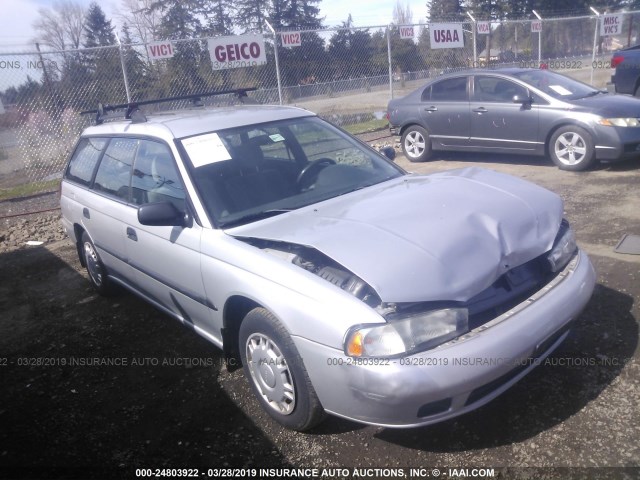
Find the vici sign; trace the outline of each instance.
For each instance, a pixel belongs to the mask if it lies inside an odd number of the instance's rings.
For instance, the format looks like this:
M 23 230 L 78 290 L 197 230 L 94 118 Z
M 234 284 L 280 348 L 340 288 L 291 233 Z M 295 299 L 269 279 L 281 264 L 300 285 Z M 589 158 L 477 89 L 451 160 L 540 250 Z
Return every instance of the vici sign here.
M 462 24 L 448 24 L 440 23 L 436 24 L 434 23 L 429 25 L 430 43 L 432 49 L 439 48 L 464 48 L 464 40 Z
M 208 48 L 211 59 L 213 70 L 218 70 L 247 67 L 261 65 L 267 63 L 263 36 L 258 34 L 249 35 L 208 38 Z
M 174 51 L 173 46 L 171 41 L 159 41 L 150 43 L 146 45 L 148 55 L 151 60 L 156 60 L 168 58 L 172 58 L 174 55 Z

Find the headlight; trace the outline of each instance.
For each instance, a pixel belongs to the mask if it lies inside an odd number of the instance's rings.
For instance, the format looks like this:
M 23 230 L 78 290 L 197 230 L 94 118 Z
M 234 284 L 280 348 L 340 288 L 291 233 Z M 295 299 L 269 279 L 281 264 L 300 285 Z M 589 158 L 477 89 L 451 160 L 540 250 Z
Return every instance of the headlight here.
M 459 336 L 468 331 L 468 310 L 464 308 L 447 308 L 449 309 L 436 310 L 404 317 L 397 320 L 392 320 L 385 324 L 367 325 L 358 326 L 347 332 L 344 349 L 346 355 L 357 357 L 384 357 L 410 353 L 434 347 Z
M 636 127 L 640 126 L 640 120 L 637 118 L 628 117 L 630 118 L 604 118 L 599 120 L 599 124 L 606 126 L 629 127 Z
M 552 272 L 556 272 L 562 269 L 568 262 L 573 255 L 577 247 L 574 233 L 566 220 L 563 220 L 561 224 L 560 229 L 553 246 L 547 257 L 547 259 L 550 265 Z

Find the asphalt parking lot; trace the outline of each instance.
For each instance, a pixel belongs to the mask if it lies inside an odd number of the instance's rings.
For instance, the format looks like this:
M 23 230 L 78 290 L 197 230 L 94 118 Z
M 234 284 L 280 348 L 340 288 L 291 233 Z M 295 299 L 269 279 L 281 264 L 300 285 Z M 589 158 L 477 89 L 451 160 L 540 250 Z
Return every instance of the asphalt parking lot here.
M 204 340 L 129 294 L 106 300 L 93 294 L 71 243 L 47 231 L 59 229 L 55 214 L 37 224 L 38 217 L 4 220 L 0 258 L 0 371 L 3 379 L 0 394 L 0 478 L 134 478 L 138 468 L 192 468 L 203 472 L 213 468 L 347 468 L 352 478 L 354 468 L 432 467 L 438 467 L 442 476 L 455 476 L 456 469 L 478 467 L 494 469 L 494 478 L 637 478 L 640 474 L 640 376 L 638 346 L 638 319 L 640 315 L 640 255 L 615 254 L 614 247 L 625 233 L 640 235 L 640 161 L 600 167 L 584 173 L 561 172 L 544 158 L 449 153 L 425 164 L 410 164 L 400 157 L 396 162 L 413 173 L 428 173 L 451 168 L 485 167 L 524 178 L 557 192 L 564 199 L 566 215 L 597 270 L 598 282 L 593 297 L 565 343 L 549 359 L 498 399 L 469 414 L 434 426 L 405 430 L 366 426 L 331 417 L 311 433 L 288 432 L 271 421 L 254 400 L 241 371 L 230 373 L 223 367 L 218 351 Z M 38 248 L 21 246 L 25 238 L 51 238 Z M 17 202 L 1 202 L 0 216 L 20 208 Z M 41 198 L 27 202 L 54 201 Z

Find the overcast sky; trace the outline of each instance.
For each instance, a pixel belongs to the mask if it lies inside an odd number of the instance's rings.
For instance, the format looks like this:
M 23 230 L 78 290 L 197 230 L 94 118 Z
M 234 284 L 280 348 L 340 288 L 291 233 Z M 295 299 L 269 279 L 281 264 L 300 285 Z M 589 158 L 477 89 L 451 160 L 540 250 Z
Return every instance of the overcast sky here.
M 50 6 L 54 0 L 0 0 L 2 7 L 0 17 L 0 46 L 5 52 L 14 47 L 18 50 L 24 50 L 26 46 L 32 45 L 33 34 L 32 25 L 37 18 L 38 8 Z M 325 17 L 324 22 L 326 26 L 337 26 L 347 19 L 350 12 L 356 26 L 363 26 L 388 24 L 391 20 L 395 0 L 358 0 L 349 2 L 344 0 L 322 0 L 320 4 L 321 16 Z M 426 14 L 426 0 L 403 0 L 403 4 L 408 4 L 413 12 L 414 22 L 424 21 Z M 114 20 L 121 0 L 100 0 L 99 3 L 109 18 Z M 89 5 L 92 0 L 77 0 L 84 4 Z

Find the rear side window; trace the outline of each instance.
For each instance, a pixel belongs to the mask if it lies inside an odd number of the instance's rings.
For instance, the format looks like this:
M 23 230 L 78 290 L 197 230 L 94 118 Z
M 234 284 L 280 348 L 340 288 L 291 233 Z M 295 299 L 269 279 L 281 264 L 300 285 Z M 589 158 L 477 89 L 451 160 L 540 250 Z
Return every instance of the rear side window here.
M 468 101 L 467 88 L 467 77 L 458 77 L 442 80 L 432 85 L 431 100 L 446 101 Z
M 84 138 L 79 143 L 72 157 L 65 176 L 66 179 L 85 185 L 89 185 L 101 154 L 109 139 L 101 138 Z
M 111 140 L 100 163 L 95 179 L 93 189 L 121 199 L 125 201 L 129 201 L 129 196 L 131 177 L 131 170 L 139 141 L 134 139 L 128 139 L 116 138 Z

